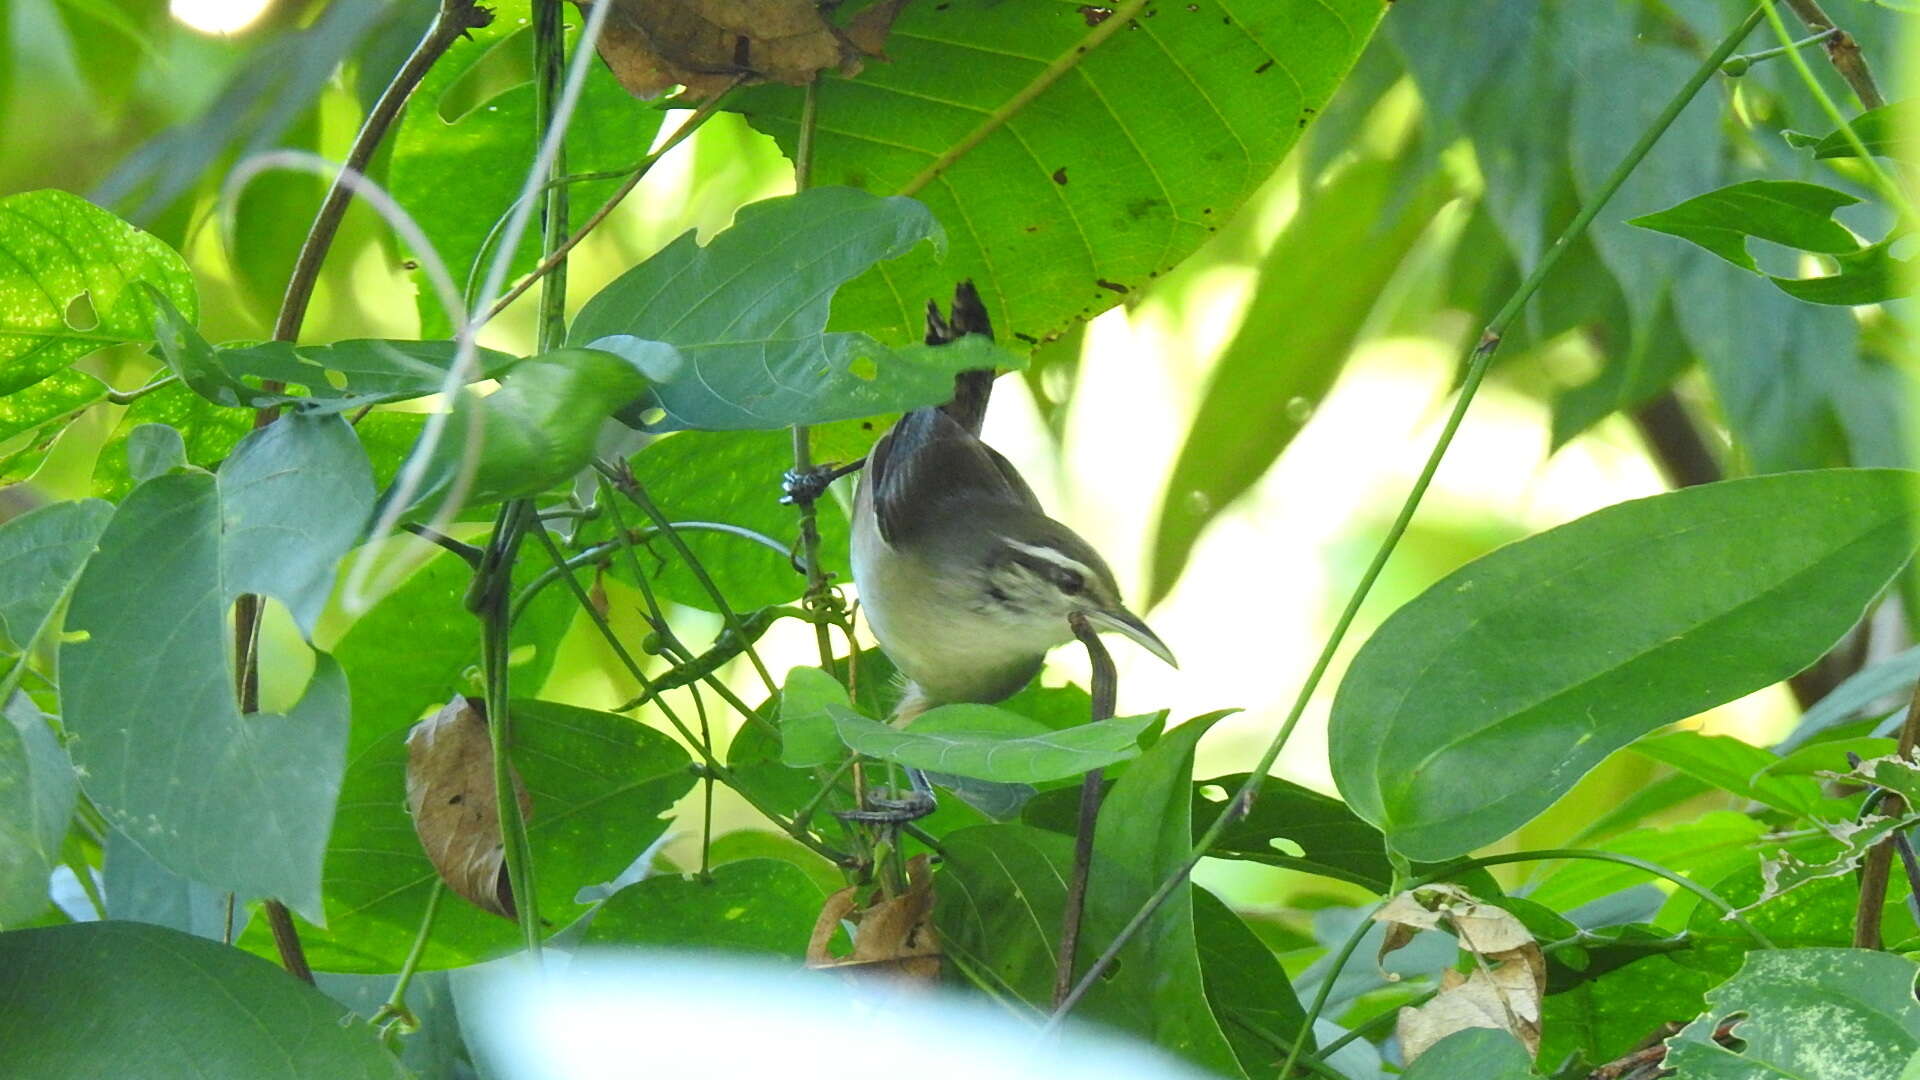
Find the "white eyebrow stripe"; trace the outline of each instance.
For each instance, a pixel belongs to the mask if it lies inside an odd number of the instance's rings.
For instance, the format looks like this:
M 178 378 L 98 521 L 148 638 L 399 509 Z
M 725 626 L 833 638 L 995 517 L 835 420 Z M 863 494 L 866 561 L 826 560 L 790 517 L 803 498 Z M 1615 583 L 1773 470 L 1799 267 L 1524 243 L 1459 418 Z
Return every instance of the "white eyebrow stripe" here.
M 1093 578 L 1093 572 L 1090 568 L 1053 548 L 1027 544 L 1008 538 L 1002 539 L 1009 547 L 1077 573 L 1087 578 Z

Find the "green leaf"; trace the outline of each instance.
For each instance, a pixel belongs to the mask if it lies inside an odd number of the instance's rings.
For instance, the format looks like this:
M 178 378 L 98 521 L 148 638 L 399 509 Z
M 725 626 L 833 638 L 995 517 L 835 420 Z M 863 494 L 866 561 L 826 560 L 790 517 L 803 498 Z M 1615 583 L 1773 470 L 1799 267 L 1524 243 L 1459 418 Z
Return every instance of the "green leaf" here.
M 542 493 L 577 474 L 592 458 L 602 424 L 617 409 L 640 396 L 648 381 L 627 361 L 605 352 L 587 349 L 564 349 L 522 360 L 500 378 L 497 390 L 483 396 L 471 391 L 462 392 L 428 456 L 421 485 L 405 505 L 408 512 L 455 497 L 460 508 L 483 505 Z M 399 489 L 389 488 L 382 502 L 399 497 Z
M 518 196 L 536 149 L 535 96 L 530 58 L 529 6 L 526 0 L 505 0 L 494 5 L 491 25 L 469 31 L 426 73 L 394 132 L 386 187 L 416 222 L 445 263 L 456 288 L 470 293 L 479 288 L 499 238 L 481 261 L 482 246 Z M 584 174 L 635 165 L 645 154 L 665 114 L 627 93 L 601 62 L 590 67 L 565 140 L 567 170 Z M 451 336 L 454 327 L 424 269 L 415 273 L 422 338 Z M 570 226 L 576 230 L 621 183 L 619 177 L 568 184 Z M 508 281 L 532 269 L 539 255 L 538 214 L 510 263 Z M 407 254 L 417 262 L 424 253 L 410 250 Z
M 1852 131 L 1869 154 L 1894 159 L 1912 160 L 1914 156 L 1913 132 L 1920 121 L 1920 112 L 1912 100 L 1887 104 L 1860 114 L 1849 122 Z M 1811 143 L 1816 160 L 1858 156 L 1853 143 L 1844 129 L 1835 131 Z
M 63 418 L 70 419 L 86 407 L 105 398 L 107 387 L 95 376 L 76 370 L 62 370 L 51 374 L 30 386 L 0 398 L 0 441 Z
M 1349 881 L 1385 893 L 1394 877 L 1382 835 L 1339 800 L 1279 778 L 1267 777 L 1261 783 L 1250 813 L 1229 823 L 1209 853 L 1216 857 L 1249 860 Z M 1212 824 L 1248 777 L 1245 773 L 1223 776 L 1195 784 L 1192 811 L 1196 835 Z M 1222 796 L 1217 800 L 1209 796 L 1216 787 Z
M 1874 702 L 1911 687 L 1920 676 L 1920 645 L 1871 663 L 1848 677 L 1807 710 L 1792 732 L 1778 744 L 1777 750 L 1787 753 L 1805 745 L 1815 736 L 1859 715 Z
M 828 705 L 842 742 L 861 754 L 915 768 L 1004 783 L 1036 783 L 1073 776 L 1139 755 L 1138 737 L 1158 718 L 1153 715 L 1118 718 L 1056 730 L 1022 716 L 990 705 L 952 704 L 929 709 L 904 730 L 876 721 L 843 707 Z
M 186 466 L 187 462 L 184 439 L 177 430 L 163 424 L 142 424 L 130 433 L 126 443 L 129 470 L 134 482 L 138 484 Z
M 797 519 L 792 507 L 780 505 L 780 476 L 792 466 L 792 441 L 787 432 L 684 432 L 652 442 L 631 460 L 634 473 L 669 520 L 718 522 L 751 529 L 787 543 L 796 536 Z M 732 606 L 739 612 L 795 600 L 803 594 L 807 580 L 782 553 L 741 537 L 704 531 L 684 531 L 681 535 Z M 702 610 L 715 610 L 712 597 L 662 538 L 648 545 L 661 559 L 640 551 L 641 565 L 663 597 Z M 848 517 L 834 498 L 822 498 L 815 505 L 824 568 L 842 582 L 850 578 Z M 630 574 L 625 557 L 615 559 L 611 571 L 623 580 Z M 629 526 L 641 524 L 638 513 L 628 511 Z
M 1913 552 L 1905 517 L 1909 474 L 1887 470 L 1826 470 L 1705 485 L 1617 505 L 1493 552 L 1452 574 L 1391 616 L 1356 656 L 1334 703 L 1329 733 L 1333 776 L 1355 812 L 1383 829 L 1391 845 L 1413 859 L 1446 859 L 1499 839 L 1533 818 L 1609 753 L 1647 732 L 1780 680 L 1811 663 L 1848 629 Z M 1460 784 L 1463 775 L 1498 777 L 1497 783 Z
M 48 906 L 48 874 L 59 861 L 78 789 L 72 765 L 40 711 L 22 694 L 2 703 L 0 722 L 0 930 L 39 915 Z
M 21 1076 L 125 1076 L 132 1061 L 142 1077 L 217 1077 L 340 1079 L 407 1076 L 381 1046 L 371 1027 L 352 1018 L 348 1010 L 269 963 L 220 944 L 161 927 L 101 921 L 0 934 L 0 997 L 9 1004 L 0 1014 L 0 1072 Z
M 11 394 L 56 373 L 74 361 L 108 345 L 151 339 L 152 305 L 143 286 L 152 287 L 192 318 L 198 307 L 191 272 L 182 257 L 159 240 L 76 196 L 59 190 L 40 190 L 0 198 L 0 254 L 10 269 L 0 276 L 0 395 Z
M 1668 1041 L 1665 1066 L 1692 1080 L 1745 1080 L 1777 1076 L 1808 1080 L 1855 1080 L 1867 1076 L 1896 1076 L 1920 1048 L 1920 1008 L 1912 993 L 1920 967 L 1905 957 L 1859 949 L 1794 949 L 1752 952 L 1735 978 L 1707 992 L 1708 1011 Z M 1737 1018 L 1738 1050 L 1718 1045 L 1713 1035 L 1724 1021 Z
M 1077 969 L 1084 971 L 1166 878 L 1185 866 L 1193 842 L 1189 814 L 1194 746 L 1225 712 L 1195 718 L 1168 732 L 1116 781 L 1103 804 L 1098 821 Z M 1091 990 L 1078 1014 L 1139 1033 L 1186 1060 L 1228 1076 L 1239 1075 L 1235 1057 L 1204 994 L 1191 883 L 1183 883 L 1118 955 L 1115 974 Z
M 1766 771 L 1782 760 L 1776 754 L 1728 736 L 1681 730 L 1643 738 L 1631 745 L 1634 752 L 1663 763 L 1725 791 L 1805 817 L 1825 808 L 1837 811 L 1826 816 L 1836 821 L 1851 813 L 1846 804 L 1824 798 L 1820 784 L 1809 777 L 1771 775 Z
M 1243 1070 L 1248 1076 L 1260 1075 L 1270 1068 L 1276 1052 L 1274 1039 L 1290 1044 L 1305 1026 L 1305 1013 L 1284 970 L 1273 953 L 1232 909 L 1203 887 L 1192 892 L 1194 930 L 1207 998 Z
M 1023 360 L 977 335 L 943 346 L 886 347 L 864 333 L 824 333 L 834 292 L 846 279 L 942 234 L 924 205 L 907 198 L 882 199 L 850 188 L 818 188 L 741 207 L 734 224 L 701 248 L 690 230 L 653 257 L 619 277 L 585 305 L 568 333 L 569 344 L 609 350 L 631 359 L 655 385 L 650 404 L 665 414 L 648 428 L 766 429 L 870 416 L 944 402 L 952 396 L 954 373 L 973 368 L 1017 369 Z M 630 419 L 643 427 L 643 408 Z M 951 295 L 951 281 L 937 295 Z
M 528 823 L 541 918 L 557 930 L 585 912 L 580 889 L 615 878 L 669 826 L 664 814 L 694 785 L 688 755 L 672 738 L 626 717 L 545 701 L 515 701 L 512 759 L 534 803 Z M 341 812 L 327 855 L 327 930 L 302 934 L 316 969 L 371 973 L 395 970 L 413 940 L 435 876 L 404 809 L 405 735 L 413 717 L 402 713 L 364 743 L 342 787 Z M 421 962 L 425 969 L 463 966 L 508 953 L 520 944 L 515 924 L 451 897 L 443 897 L 432 938 Z M 273 948 L 266 934 L 249 934 L 243 945 L 263 953 Z
M 850 710 L 851 704 L 845 689 L 836 679 L 817 667 L 795 667 L 790 672 L 780 695 L 781 763 L 790 767 L 804 768 L 839 761 L 844 755 L 844 748 L 836 728 L 831 706 Z
M 130 470 L 128 444 L 134 431 L 147 424 L 164 424 L 179 432 L 185 443 L 188 464 L 211 470 L 230 455 L 237 443 L 253 430 L 253 415 L 250 411 L 219 406 L 176 382 L 147 394 L 127 408 L 115 433 L 104 443 L 94 466 L 93 493 L 116 501 L 124 498 L 138 483 Z
M 1758 849 L 1767 830 L 1762 822 L 1739 813 L 1716 811 L 1687 822 L 1636 829 L 1595 845 L 1597 849 L 1636 857 L 1703 881 L 1715 881 L 1739 868 L 1756 865 Z M 1630 866 L 1601 861 L 1569 860 L 1528 893 L 1528 899 L 1559 911 L 1566 911 L 1652 880 L 1646 872 Z
M 1534 1075 L 1531 1070 L 1531 1057 L 1524 1045 L 1505 1031 L 1476 1027 L 1455 1032 L 1431 1046 L 1401 1075 L 1407 1080 L 1452 1080 L 1471 1076 L 1477 1080 L 1526 1080 Z
M 1213 1 L 1166 5 L 1084 51 L 1088 15 L 1074 6 L 953 0 L 945 5 L 913 3 L 901 10 L 885 48 L 893 63 L 868 63 L 857 79 L 822 78 L 813 172 L 815 182 L 896 194 L 937 163 L 939 175 L 914 192 L 950 233 L 951 248 L 944 260 L 923 249 L 877 268 L 844 288 L 835 306 L 836 325 L 895 341 L 918 340 L 926 298 L 950 296 L 955 280 L 977 279 L 1002 339 L 1037 344 L 1139 292 L 1201 245 L 1268 178 L 1359 56 L 1384 8 L 1377 0 L 1236 4 Z M 738 92 L 730 102 L 793 157 L 803 94 L 798 88 L 771 85 Z M 968 136 L 1002 116 L 1007 121 L 966 150 Z M 1048 86 L 1038 80 L 1056 63 L 1062 75 Z
M 717 950 L 803 959 L 825 895 L 807 874 L 791 863 L 775 859 L 757 858 L 714 866 L 709 880 L 675 875 L 655 875 L 622 889 L 598 909 L 583 941 L 588 945 L 633 945 L 683 949 Z
M 321 858 L 345 761 L 347 683 L 334 660 L 319 654 L 306 694 L 287 716 L 242 716 L 234 698 L 229 605 L 241 593 L 269 594 L 285 603 L 302 629 L 310 629 L 330 591 L 335 561 L 355 543 L 373 491 L 365 459 L 343 419 L 289 416 L 247 437 L 215 476 L 188 470 L 159 476 L 136 487 L 116 512 L 75 590 L 66 626 L 86 636 L 64 642 L 60 654 L 63 718 L 86 791 L 110 821 L 167 868 L 249 898 L 270 895 L 316 918 L 319 912 Z
M 162 297 L 155 295 L 155 335 L 166 362 L 188 387 L 218 405 L 253 409 L 294 404 L 309 412 L 328 413 L 345 412 L 375 404 L 440 393 L 456 357 L 455 341 L 350 340 L 324 345 L 300 345 L 284 342 L 214 348 Z M 474 379 L 498 377 L 516 358 L 496 351 L 478 348 L 474 361 Z M 263 390 L 258 384 L 265 379 L 304 389 L 305 393 Z
M 1177 581 L 1203 529 L 1255 483 L 1304 426 L 1341 371 L 1375 300 L 1453 188 L 1443 173 L 1434 173 L 1411 194 L 1402 190 L 1409 154 L 1392 160 L 1362 159 L 1304 197 L 1301 208 L 1263 257 L 1250 305 L 1234 337 L 1217 361 L 1166 486 L 1154 541 L 1150 604 L 1162 599 Z M 1319 256 L 1328 251 L 1346 252 L 1340 273 L 1328 273 Z
M 26 653 L 48 628 L 59 604 L 79 576 L 114 511 L 109 504 L 92 499 L 47 505 L 0 524 L 0 651 Z
M 1830 254 L 1851 253 L 1860 247 L 1858 240 L 1843 226 L 1831 219 L 1834 210 L 1860 202 L 1855 196 L 1818 185 L 1796 181 L 1753 180 L 1739 183 L 1694 197 L 1665 210 L 1631 219 L 1630 224 L 1689 240 L 1736 266 L 1757 273 L 1761 272 L 1747 248 L 1748 238 L 1758 238 L 1802 250 Z
M 1037 1008 L 1050 1005 L 1058 943 L 1065 904 L 1065 885 L 1073 864 L 1074 840 L 1069 836 L 1016 824 L 975 825 L 943 836 L 945 856 L 936 887 L 936 920 L 945 949 L 991 974 L 996 986 Z
M 234 925 L 231 933 L 228 928 L 227 892 L 174 873 L 151 858 L 120 830 L 111 830 L 105 840 L 102 851 L 101 890 L 107 918 L 154 924 L 224 943 L 244 928 L 249 913 L 245 907 L 236 903 L 233 913 Z
M 1632 963 L 1563 992 L 1549 994 L 1542 1003 L 1540 1060 L 1558 1063 L 1577 1053 L 1591 1069 L 1616 1059 L 1644 1044 L 1648 1034 L 1666 1023 L 1696 1015 L 1704 1006 L 1703 994 L 1719 980 L 1714 974 L 1683 963 L 1673 956 L 1651 956 Z
M 1843 306 L 1875 303 L 1909 294 L 1911 290 L 1902 277 L 1911 260 L 1895 259 L 1890 252 L 1896 237 L 1866 246 L 1832 217 L 1834 210 L 1860 202 L 1855 196 L 1817 185 L 1796 181 L 1751 180 L 1700 195 L 1662 211 L 1632 219 L 1629 223 L 1689 240 L 1734 265 L 1766 277 L 1784 292 L 1806 302 Z M 1746 247 L 1750 237 L 1832 257 L 1838 266 L 1835 275 L 1801 278 L 1765 274 Z

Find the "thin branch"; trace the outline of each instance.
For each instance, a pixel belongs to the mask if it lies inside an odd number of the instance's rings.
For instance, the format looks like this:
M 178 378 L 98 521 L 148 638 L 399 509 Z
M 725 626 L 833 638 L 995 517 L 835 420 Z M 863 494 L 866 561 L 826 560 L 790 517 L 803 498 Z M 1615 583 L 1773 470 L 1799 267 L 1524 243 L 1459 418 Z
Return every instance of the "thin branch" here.
M 426 73 L 452 45 L 470 30 L 489 25 L 493 16 L 491 10 L 477 6 L 474 0 L 444 0 L 424 36 L 382 93 L 359 130 L 343 166 L 323 200 L 300 251 L 276 321 L 274 340 L 296 342 L 323 264 L 354 192 L 342 178 L 363 173 L 386 133 Z
M 602 223 L 641 182 L 659 160 L 700 127 L 716 112 L 726 96 L 747 77 L 742 74 L 720 93 L 705 102 L 675 130 L 666 142 L 636 165 L 623 182 L 581 226 L 570 235 L 529 273 L 492 304 L 476 322 L 483 324 L 494 319 L 536 282 L 540 281 L 566 260 L 568 253 Z M 553 188 L 582 179 L 580 174 L 548 182 Z
M 1074 862 L 1068 884 L 1061 936 L 1056 956 L 1056 968 L 1052 1002 L 1054 1009 L 1060 1009 L 1073 987 L 1073 969 L 1079 941 L 1104 780 L 1104 769 L 1096 767 L 1085 774 L 1081 790 Z M 1091 687 L 1091 722 L 1097 723 L 1112 718 L 1115 706 L 1117 676 L 1112 658 L 1085 617 L 1077 612 L 1068 618 L 1074 634 L 1087 650 L 1092 670 Z
M 1786 5 L 1810 31 L 1825 34 L 1825 50 L 1834 69 L 1849 86 L 1866 109 L 1879 108 L 1886 103 L 1856 39 L 1836 26 L 1817 0 L 1784 0 Z
M 1891 875 L 1891 863 L 1896 847 L 1892 836 L 1870 848 L 1864 859 L 1859 880 L 1860 890 L 1856 912 L 1853 940 L 1855 948 L 1883 949 L 1882 920 L 1886 896 Z M 1916 685 L 1904 720 L 1898 734 L 1897 751 L 1902 760 L 1910 760 L 1916 745 L 1920 743 L 1920 685 Z M 1905 799 L 1888 791 L 1881 803 L 1880 812 L 1896 818 L 1906 811 Z M 1909 863 L 1908 873 L 1914 872 Z
M 529 500 L 513 500 L 502 505 L 480 568 L 476 572 L 468 602 L 482 624 L 482 668 L 485 680 L 485 702 L 493 764 L 493 778 L 509 888 L 526 951 L 538 961 L 541 951 L 541 928 L 530 841 L 511 772 L 512 721 L 509 685 L 511 626 L 509 597 L 513 568 L 530 521 L 542 537 Z
M 1738 77 L 1747 73 L 1755 64 L 1783 56 L 1787 53 L 1824 41 L 1839 32 L 1832 27 L 1794 42 L 1747 54 L 1733 56 L 1722 64 L 1722 73 L 1731 77 Z
M 564 138 L 557 141 L 548 160 L 541 224 L 543 263 L 547 268 L 541 279 L 537 348 L 542 353 L 558 347 L 566 335 L 565 304 L 567 285 L 567 240 L 570 194 L 567 185 L 551 183 L 566 173 L 566 148 Z M 537 139 L 549 134 L 566 72 L 564 32 L 561 0 L 532 0 L 534 43 L 534 125 Z
M 1411 522 L 1480 385 L 1505 330 L 1570 247 L 1579 238 L 1684 109 L 1764 16 L 1766 10 L 1756 7 L 1695 71 L 1615 168 L 1593 198 L 1578 213 L 1492 319 L 1466 359 L 1466 370 L 1453 407 L 1416 481 L 1343 610 L 1282 725 L 1230 803 L 1201 837 L 1182 866 L 1160 884 L 1091 966 L 1050 1021 L 1049 1027 L 1056 1026 L 1079 998 L 1110 968 L 1121 950 L 1188 879 L 1191 872 L 1229 825 L 1250 810 L 1261 784 L 1296 727 L 1362 605 Z
M 386 1031 L 382 1023 L 401 1023 L 417 1027 L 417 1021 L 405 1003 L 406 993 L 423 957 L 434 926 L 440 901 L 445 888 L 443 879 L 436 875 L 416 936 L 402 965 L 388 998 L 369 1020 L 369 1024 Z

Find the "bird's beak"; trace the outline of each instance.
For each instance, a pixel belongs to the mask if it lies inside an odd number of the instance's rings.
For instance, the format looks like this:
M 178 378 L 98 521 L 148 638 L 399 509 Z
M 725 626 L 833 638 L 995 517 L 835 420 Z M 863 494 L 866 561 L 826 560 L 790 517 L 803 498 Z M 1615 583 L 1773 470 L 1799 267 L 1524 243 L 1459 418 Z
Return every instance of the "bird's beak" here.
M 1098 630 L 1116 632 L 1134 641 L 1171 666 L 1177 668 L 1178 664 L 1169 648 L 1141 619 L 1122 607 L 1111 610 L 1093 611 L 1086 614 L 1087 621 Z

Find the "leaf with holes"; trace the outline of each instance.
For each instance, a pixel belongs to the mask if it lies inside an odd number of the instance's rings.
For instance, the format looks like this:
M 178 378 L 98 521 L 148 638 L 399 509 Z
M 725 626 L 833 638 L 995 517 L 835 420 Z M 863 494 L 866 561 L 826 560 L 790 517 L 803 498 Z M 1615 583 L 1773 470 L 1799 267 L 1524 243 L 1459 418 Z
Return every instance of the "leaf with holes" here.
M 108 345 L 151 339 L 152 306 L 144 287 L 155 288 L 192 319 L 198 305 L 191 272 L 181 256 L 159 240 L 77 196 L 57 190 L 40 190 L 0 198 L 0 253 L 7 270 L 0 272 L 0 395 L 11 394 L 56 373 L 74 361 Z
M 889 348 L 865 333 L 825 333 L 831 301 L 843 281 L 943 234 L 924 205 L 907 198 L 882 199 L 850 188 L 817 188 L 741 207 L 733 226 L 700 247 L 690 231 L 601 290 L 580 312 L 568 334 L 569 344 L 613 351 L 632 360 L 655 385 L 651 404 L 665 415 L 653 423 L 642 408 L 622 418 L 650 429 L 766 429 L 870 416 L 944 402 L 951 397 L 955 372 L 977 368 L 1018 369 L 1024 360 L 975 334 L 941 347 L 918 344 Z M 951 279 L 927 297 L 952 295 Z
M 1329 737 L 1333 776 L 1354 811 L 1383 829 L 1390 844 L 1412 859 L 1445 859 L 1493 842 L 1529 821 L 1609 753 L 1652 730 L 1775 682 L 1812 663 L 1846 631 L 1914 553 L 1906 512 L 1912 474 L 1889 470 L 1822 470 L 1716 483 L 1623 503 L 1498 550 L 1442 580 L 1389 618 L 1356 656 L 1333 704 Z M 1498 783 L 1460 784 L 1463 775 L 1498 777 Z
M 951 249 L 943 261 L 924 249 L 876 267 L 844 288 L 835 306 L 835 324 L 892 342 L 918 340 L 925 299 L 947 296 L 957 279 L 977 279 L 1003 339 L 1037 344 L 1141 290 L 1200 246 L 1266 180 L 1357 59 L 1386 7 L 1377 0 L 1203 0 L 1135 6 L 1130 20 L 1107 6 L 953 0 L 906 5 L 885 45 L 893 63 L 868 65 L 856 79 L 824 78 L 819 87 L 814 182 L 920 197 L 948 231 Z M 793 157 L 803 94 L 793 88 L 766 86 L 738 92 L 729 102 Z
M 293 416 L 248 436 L 215 475 L 188 469 L 156 476 L 134 489 L 113 515 L 74 591 L 60 654 L 63 719 L 85 790 L 105 816 L 154 859 L 175 872 L 236 892 L 242 899 L 271 896 L 318 918 L 321 859 L 345 762 L 347 683 L 334 660 L 320 654 L 304 696 L 287 716 L 242 716 L 234 699 L 229 614 L 237 595 L 261 592 L 285 603 L 302 629 L 309 632 L 331 589 L 335 561 L 356 542 L 372 497 L 371 473 L 350 428 L 342 419 Z
M 1031 784 L 1073 776 L 1139 755 L 1138 737 L 1159 718 L 1157 714 L 1112 719 L 1054 730 L 1034 720 L 989 705 L 955 704 L 940 706 L 923 714 L 904 730 L 869 719 L 845 707 L 828 704 L 842 741 L 861 754 L 921 769 L 1004 783 Z
M 1664 1066 L 1691 1080 L 1739 1080 L 1775 1076 L 1814 1080 L 1845 1080 L 1897 1076 L 1920 1049 L 1920 1006 L 1913 997 L 1920 966 L 1905 957 L 1863 949 L 1816 949 L 1754 951 L 1736 976 L 1707 993 L 1708 1011 L 1668 1041 Z M 1738 1049 L 1721 1045 L 1714 1036 L 1730 1020 Z

